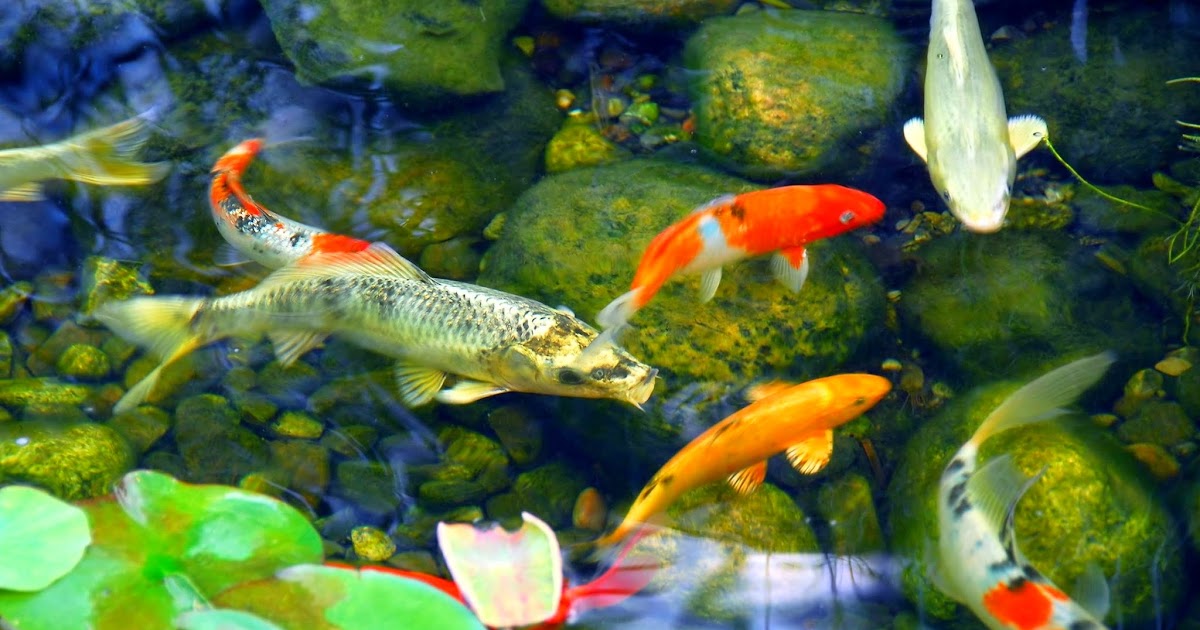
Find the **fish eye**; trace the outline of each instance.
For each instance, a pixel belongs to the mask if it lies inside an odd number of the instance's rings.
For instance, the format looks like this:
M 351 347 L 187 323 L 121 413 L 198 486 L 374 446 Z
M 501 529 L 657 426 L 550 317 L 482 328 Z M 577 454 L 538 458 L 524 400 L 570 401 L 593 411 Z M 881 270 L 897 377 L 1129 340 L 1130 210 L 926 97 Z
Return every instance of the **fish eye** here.
M 566 385 L 578 385 L 584 383 L 584 378 L 582 374 L 576 370 L 569 368 L 562 368 L 557 372 L 556 376 L 559 382 Z
M 593 380 L 604 380 L 608 374 L 608 371 L 603 368 L 596 368 L 591 371 L 590 375 Z
M 842 224 L 849 224 L 855 217 L 854 212 L 850 211 L 846 211 L 840 215 L 839 219 Z

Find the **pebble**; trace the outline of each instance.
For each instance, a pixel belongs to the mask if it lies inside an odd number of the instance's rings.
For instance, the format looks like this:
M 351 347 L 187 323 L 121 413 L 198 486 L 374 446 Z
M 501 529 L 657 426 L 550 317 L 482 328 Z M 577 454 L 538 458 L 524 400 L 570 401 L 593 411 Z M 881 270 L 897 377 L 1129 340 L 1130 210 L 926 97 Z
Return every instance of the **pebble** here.
M 1151 474 L 1160 481 L 1174 478 L 1180 473 L 1180 465 L 1177 459 L 1159 444 L 1137 443 L 1125 447 L 1137 459 L 1144 464 Z
M 351 540 L 355 554 L 364 559 L 373 562 L 383 562 L 392 556 L 396 550 L 396 544 L 388 537 L 386 533 L 374 527 L 366 526 L 361 526 L 353 529 L 351 533 Z
M 600 492 L 595 487 L 589 487 L 581 491 L 575 502 L 572 513 L 572 523 L 576 528 L 594 531 L 602 531 L 605 525 L 607 514 L 606 504 Z
M 1193 366 L 1190 362 L 1180 357 L 1167 357 L 1155 364 L 1154 368 L 1158 371 L 1169 376 L 1176 377 L 1183 373 Z

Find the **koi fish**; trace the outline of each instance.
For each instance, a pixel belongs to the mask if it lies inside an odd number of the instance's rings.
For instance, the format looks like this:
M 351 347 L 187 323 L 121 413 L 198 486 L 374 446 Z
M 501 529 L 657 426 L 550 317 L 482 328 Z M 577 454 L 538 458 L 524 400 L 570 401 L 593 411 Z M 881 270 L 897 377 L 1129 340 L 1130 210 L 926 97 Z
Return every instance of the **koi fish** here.
M 225 153 L 213 166 L 209 199 L 214 222 L 226 241 L 244 255 L 269 268 L 276 269 L 310 254 L 326 252 L 360 252 L 371 244 L 367 241 L 331 233 L 275 214 L 254 201 L 241 185 L 241 176 L 264 145 L 262 138 L 253 138 L 242 142 Z
M 968 230 L 982 233 L 999 231 L 1008 208 L 1018 159 L 1037 146 L 1047 134 L 1046 123 L 1039 117 L 1030 115 L 1007 118 L 1000 82 L 986 52 L 972 0 L 933 0 L 924 91 L 924 121 L 915 117 L 904 124 L 903 132 L 907 143 L 927 165 L 933 186 L 952 212 Z
M 1101 378 L 1114 359 L 1112 353 L 1103 353 L 1062 366 L 1021 387 L 996 408 L 952 458 L 940 478 L 938 494 L 939 542 L 933 579 L 940 590 L 968 607 L 990 628 L 1010 630 L 1064 629 L 1081 630 L 1105 628 L 1101 621 L 1107 610 L 1108 592 L 1102 575 L 1084 575 L 1092 581 L 1085 590 L 1089 605 L 1078 604 L 1026 561 L 1018 548 L 1013 525 L 1016 503 L 1041 474 L 1029 479 L 1019 472 L 1008 455 L 994 457 L 976 472 L 977 450 L 987 439 L 1006 430 L 1047 420 L 1065 413 L 1065 408 Z
M 288 366 L 331 334 L 341 335 L 352 343 L 397 359 L 396 376 L 402 401 L 413 407 L 434 399 L 447 404 L 463 404 L 508 391 L 622 400 L 639 407 L 651 396 L 657 372 L 612 343 L 595 343 L 599 333 L 564 309 L 554 309 L 530 299 L 471 284 L 434 279 L 386 245 L 378 242 L 359 252 L 314 253 L 272 273 L 252 289 L 222 297 L 142 297 L 102 304 L 94 315 L 121 336 L 163 358 L 162 363 L 124 395 L 113 409 L 117 414 L 144 401 L 165 366 L 197 348 L 232 335 L 266 334 L 273 342 L 277 359 Z M 441 389 L 448 375 L 458 376 L 454 387 Z
M 168 165 L 161 163 L 142 163 L 134 159 L 146 141 L 149 129 L 145 119 L 139 116 L 106 127 L 78 134 L 57 142 L 40 146 L 4 150 L 0 151 L 0 201 L 36 201 L 43 198 L 42 181 L 52 179 L 67 179 L 97 185 L 143 185 L 158 181 L 167 173 Z
M 773 274 L 792 291 L 800 291 L 810 270 L 806 245 L 819 239 L 834 236 L 877 221 L 884 215 L 885 205 L 868 193 L 836 185 L 796 185 L 723 196 L 700 207 L 656 236 L 642 255 L 630 291 L 615 299 L 598 313 L 597 322 L 605 330 L 621 328 L 640 309 L 645 306 L 667 280 L 677 274 L 702 273 L 700 300 L 705 303 L 714 296 L 720 282 L 722 265 L 746 258 L 776 252 L 772 262 Z
M 669 506 L 676 499 L 687 491 L 724 478 L 740 493 L 750 493 L 765 479 L 767 458 L 784 451 L 790 464 L 802 474 L 815 474 L 828 464 L 833 448 L 833 428 L 860 416 L 891 391 L 891 383 L 886 378 L 869 374 L 844 374 L 821 378 L 795 385 L 778 382 L 756 385 L 745 393 L 751 404 L 711 427 L 684 447 L 659 469 L 641 491 L 622 522 L 613 532 L 593 543 L 598 547 L 606 547 L 620 540 Z

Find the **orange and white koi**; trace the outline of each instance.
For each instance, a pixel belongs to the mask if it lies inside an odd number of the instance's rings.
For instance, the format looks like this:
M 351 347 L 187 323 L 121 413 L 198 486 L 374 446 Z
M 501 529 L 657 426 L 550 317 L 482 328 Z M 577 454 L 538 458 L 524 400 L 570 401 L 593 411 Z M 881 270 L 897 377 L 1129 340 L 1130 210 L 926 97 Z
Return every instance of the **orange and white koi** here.
M 616 543 L 664 510 L 676 499 L 689 490 L 726 478 L 739 493 L 750 493 L 765 479 L 767 458 L 784 451 L 790 464 L 802 474 L 815 474 L 828 463 L 833 450 L 833 429 L 859 416 L 873 406 L 891 390 L 891 382 L 881 376 L 853 373 L 830 376 L 795 385 L 777 382 L 758 385 L 745 392 L 752 403 L 711 427 L 684 447 L 659 469 L 641 491 L 620 525 L 610 534 L 594 543 L 602 547 Z
M 721 197 L 700 207 L 656 236 L 643 253 L 630 290 L 606 306 L 596 317 L 603 329 L 619 328 L 628 322 L 635 312 L 645 306 L 667 280 L 677 274 L 702 273 L 701 301 L 706 302 L 713 297 L 720 282 L 722 265 L 746 258 L 775 252 L 771 267 L 776 277 L 793 291 L 801 290 L 809 271 L 807 244 L 879 221 L 885 210 L 883 202 L 868 193 L 837 185 L 786 186 Z
M 976 461 L 979 448 L 988 438 L 1006 430 L 1055 418 L 1101 378 L 1114 359 L 1112 353 L 1103 353 L 1062 366 L 1021 387 L 996 408 L 952 458 L 941 476 L 938 493 L 939 543 L 932 577 L 940 590 L 970 608 L 989 628 L 1009 630 L 1094 630 L 1106 627 L 1101 622 L 1107 610 L 1107 587 L 1098 573 L 1083 576 L 1091 579 L 1080 595 L 1085 605 L 1074 601 L 1029 563 L 1017 547 L 1013 522 L 1017 502 L 1038 477 L 1028 478 L 1017 470 L 1008 454 L 992 458 L 977 471 Z
M 216 226 L 226 241 L 240 252 L 268 268 L 275 269 L 314 253 L 351 253 L 365 251 L 371 242 L 329 232 L 277 215 L 253 200 L 242 186 L 241 177 L 265 143 L 261 138 L 253 138 L 242 142 L 228 151 L 217 161 L 212 170 L 213 176 L 210 186 L 210 205 Z

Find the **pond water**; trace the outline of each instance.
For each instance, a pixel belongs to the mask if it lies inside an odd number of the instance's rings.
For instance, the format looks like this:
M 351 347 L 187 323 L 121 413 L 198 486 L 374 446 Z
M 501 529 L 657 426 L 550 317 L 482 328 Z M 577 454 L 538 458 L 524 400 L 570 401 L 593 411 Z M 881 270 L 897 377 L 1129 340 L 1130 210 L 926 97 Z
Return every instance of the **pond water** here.
M 1125 628 L 1200 628 L 1200 303 L 1200 138 L 1200 35 L 1200 3 L 1079 0 L 976 2 L 980 34 L 937 13 L 917 0 L 450 0 L 445 3 L 313 0 L 8 0 L 0 16 L 0 302 L 0 484 L 30 483 L 72 502 L 105 496 L 128 470 L 153 468 L 190 483 L 235 485 L 281 499 L 308 517 L 324 541 L 326 559 L 447 575 L 434 538 L 438 521 L 518 523 L 524 510 L 549 523 L 565 549 L 568 581 L 580 584 L 602 570 L 582 550 L 619 524 L 645 484 L 693 483 L 658 508 L 661 531 L 637 543 L 664 563 L 649 585 L 626 600 L 573 617 L 580 628 L 979 628 L 979 609 L 1021 628 L 1042 607 L 1090 604 L 1107 590 L 1106 625 Z M 772 220 L 768 234 L 805 232 L 807 277 L 795 292 L 801 249 L 776 243 L 726 266 L 710 301 L 701 300 L 702 274 L 674 274 L 630 320 L 596 377 L 590 353 L 546 345 L 526 362 L 487 363 L 491 375 L 538 371 L 537 383 L 498 394 L 453 342 L 511 333 L 521 309 L 595 328 L 604 307 L 627 291 L 654 235 L 723 195 L 731 216 L 768 207 L 759 189 L 822 183 L 863 190 L 791 189 L 779 207 L 812 204 L 811 212 Z M 763 382 L 798 383 L 851 372 L 884 377 L 891 392 L 835 423 L 828 463 L 809 475 L 773 456 L 757 491 L 742 495 L 707 475 L 797 418 L 843 411 L 868 395 L 847 380 L 794 408 L 759 414 L 740 441 L 702 451 L 656 477 L 655 472 L 692 439 L 749 404 Z M 1071 411 L 983 441 L 978 462 L 1011 461 L 1021 477 L 1007 485 L 964 484 L 973 517 L 939 515 L 939 483 L 954 454 L 1010 394 L 1053 369 L 1110 350 L 1116 362 L 1078 377 L 1049 408 Z M 369 274 L 350 260 L 371 241 L 386 244 L 437 280 L 413 304 L 352 302 L 371 291 L 292 267 L 270 278 L 293 293 L 249 298 L 218 323 L 201 312 L 315 249 L 344 274 Z M 430 352 L 450 353 L 440 370 L 396 365 L 400 342 L 362 332 L 376 321 L 424 319 Z M 166 316 L 103 307 L 148 294 L 196 298 Z M 948 556 L 938 547 L 973 522 L 995 548 Z M 740 243 L 719 212 L 693 230 L 707 243 Z M 388 258 L 407 284 L 383 292 L 417 295 L 423 276 Z M 232 176 L 214 164 L 257 137 Z M 813 424 L 802 437 L 821 460 L 826 424 Z M 567 352 L 574 367 L 528 367 L 556 352 Z M 121 398 L 181 347 L 141 395 Z M 300 321 L 307 334 L 280 339 L 278 327 Z M 935 11 L 971 10 L 957 0 L 933 0 Z M 767 255 L 791 247 L 791 269 Z M 104 133 L 116 137 L 116 154 L 102 152 Z M 213 212 L 242 208 L 226 225 Z

